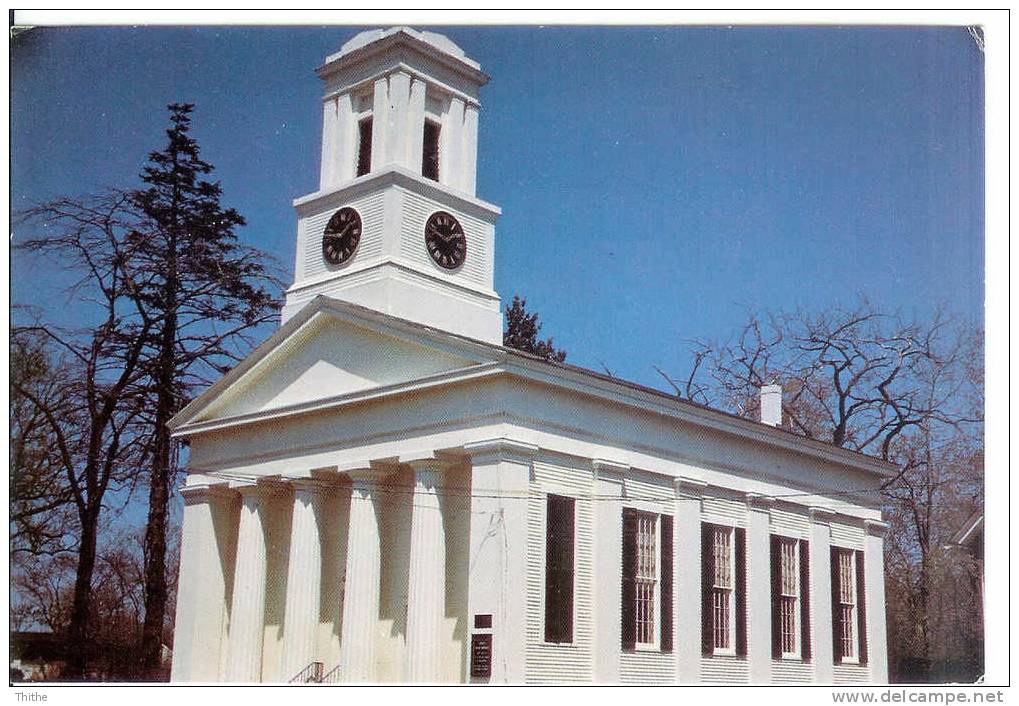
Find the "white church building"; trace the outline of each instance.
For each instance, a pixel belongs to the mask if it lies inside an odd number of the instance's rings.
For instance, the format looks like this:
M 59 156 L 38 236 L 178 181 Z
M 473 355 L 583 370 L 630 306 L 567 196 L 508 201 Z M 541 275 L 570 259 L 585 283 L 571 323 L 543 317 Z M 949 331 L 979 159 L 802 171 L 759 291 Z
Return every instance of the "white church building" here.
M 589 370 L 551 362 L 502 346 L 500 300 L 492 285 L 499 208 L 475 196 L 479 91 L 489 77 L 449 38 L 396 27 L 358 34 L 316 70 L 324 85 L 320 188 L 294 201 L 298 217 L 295 280 L 287 292 L 280 330 L 172 420 L 173 433 L 189 445 L 172 679 L 179 682 L 682 683 L 838 683 L 887 681 L 883 536 L 877 489 L 894 468 L 876 459 L 792 434 L 781 428 L 780 390 L 764 389 L 764 422 L 747 420 Z

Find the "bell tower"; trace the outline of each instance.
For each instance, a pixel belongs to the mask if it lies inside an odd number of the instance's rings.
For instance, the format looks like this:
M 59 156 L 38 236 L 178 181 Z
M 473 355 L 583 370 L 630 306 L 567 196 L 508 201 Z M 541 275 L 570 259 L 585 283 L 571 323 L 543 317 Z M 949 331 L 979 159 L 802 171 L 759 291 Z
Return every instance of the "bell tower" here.
M 442 330 L 493 343 L 500 343 L 502 326 L 498 295 L 494 290 L 494 232 L 500 209 L 475 197 L 479 91 L 489 78 L 457 45 L 442 35 L 402 27 L 361 32 L 316 70 L 324 85 L 320 189 L 293 201 L 298 217 L 295 280 L 287 292 L 281 319 L 285 322 L 317 295 L 333 297 Z

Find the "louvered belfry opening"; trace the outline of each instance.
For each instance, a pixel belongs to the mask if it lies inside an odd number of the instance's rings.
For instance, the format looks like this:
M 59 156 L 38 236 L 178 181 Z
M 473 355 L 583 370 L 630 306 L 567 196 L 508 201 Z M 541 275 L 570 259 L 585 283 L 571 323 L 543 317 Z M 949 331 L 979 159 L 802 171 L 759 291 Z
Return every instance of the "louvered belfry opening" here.
M 439 181 L 439 140 L 441 128 L 439 124 L 426 119 L 424 123 L 423 134 L 422 175 L 426 178 L 431 179 L 435 181 Z
M 372 144 L 373 122 L 370 116 L 359 121 L 358 126 L 358 150 L 356 176 L 361 176 L 367 174 L 371 171 L 371 156 Z

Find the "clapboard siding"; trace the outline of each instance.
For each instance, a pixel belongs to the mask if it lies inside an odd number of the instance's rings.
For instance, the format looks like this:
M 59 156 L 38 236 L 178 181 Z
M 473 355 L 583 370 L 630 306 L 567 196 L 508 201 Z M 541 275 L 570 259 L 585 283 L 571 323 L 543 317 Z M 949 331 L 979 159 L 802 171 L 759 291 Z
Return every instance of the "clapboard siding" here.
M 844 664 L 836 664 L 834 667 L 834 682 L 839 684 L 848 683 L 866 683 L 870 679 L 868 667 L 864 665 Z
M 775 534 L 800 539 L 810 539 L 810 521 L 808 515 L 781 508 L 773 508 L 770 513 L 770 531 Z
M 538 462 L 534 466 L 534 479 L 531 484 L 528 505 L 528 536 L 526 664 L 526 682 L 533 683 L 593 682 L 593 540 L 594 532 L 591 496 L 593 479 L 590 471 Z M 548 492 L 576 498 L 574 633 L 574 643 L 570 645 L 545 644 L 544 639 L 544 586 L 546 498 Z
M 795 684 L 808 683 L 813 680 L 813 665 L 810 663 L 804 663 L 799 661 L 785 660 L 772 660 L 772 682 L 776 684 Z
M 620 661 L 620 681 L 624 684 L 670 684 L 675 682 L 675 655 L 671 653 L 637 651 L 622 653 Z
M 702 503 L 702 521 L 741 527 L 746 527 L 746 506 L 744 502 L 729 498 L 705 496 Z
M 400 252 L 402 257 L 445 279 L 466 281 L 481 286 L 490 286 L 491 255 L 488 244 L 491 225 L 479 219 L 448 207 L 409 191 L 404 191 L 404 206 L 400 242 Z M 453 214 L 461 224 L 467 241 L 467 251 L 464 263 L 460 269 L 452 273 L 435 265 L 427 251 L 424 230 L 427 219 L 437 210 L 445 210 Z
M 706 683 L 719 684 L 743 684 L 748 683 L 748 664 L 746 659 L 736 657 L 718 656 L 702 658 L 701 667 L 701 681 Z
M 858 550 L 864 550 L 865 536 L 864 530 L 860 527 L 838 522 L 831 522 L 831 544 L 838 546 Z
M 299 251 L 303 254 L 302 265 L 298 271 L 297 276 L 302 279 L 324 274 L 328 271 L 341 271 L 351 265 L 362 263 L 380 256 L 382 252 L 383 216 L 384 205 L 383 194 L 379 192 L 356 199 L 347 204 L 357 210 L 362 220 L 362 235 L 357 249 L 351 259 L 341 265 L 334 266 L 326 263 L 322 255 L 322 235 L 329 220 L 340 207 L 333 208 L 318 214 L 300 220 L 298 229 Z
M 625 495 L 627 499 L 653 503 L 663 514 L 670 514 L 674 513 L 675 492 L 672 480 L 670 477 L 649 473 L 637 472 L 631 472 L 624 480 Z

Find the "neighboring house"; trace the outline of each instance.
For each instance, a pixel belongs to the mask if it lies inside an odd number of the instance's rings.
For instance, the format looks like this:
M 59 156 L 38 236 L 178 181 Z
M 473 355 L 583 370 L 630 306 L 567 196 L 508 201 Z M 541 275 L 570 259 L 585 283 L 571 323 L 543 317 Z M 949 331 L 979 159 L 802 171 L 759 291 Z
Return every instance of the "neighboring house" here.
M 977 569 L 973 576 L 975 594 L 980 598 L 980 619 L 982 624 L 983 614 L 983 588 L 984 536 L 984 514 L 982 510 L 975 510 L 966 520 L 950 541 L 950 546 L 958 547 L 972 556 L 976 563 Z
M 325 84 L 321 189 L 294 202 L 298 213 L 296 268 L 279 331 L 171 421 L 175 436 L 190 444 L 172 679 L 177 681 L 280 682 L 294 680 L 409 682 L 717 682 L 883 682 L 887 680 L 882 523 L 877 490 L 895 469 L 884 462 L 783 431 L 774 389 L 768 391 L 766 424 L 747 420 L 571 365 L 551 363 L 502 346 L 499 298 L 493 289 L 496 207 L 475 197 L 479 88 L 489 79 L 450 39 L 401 27 L 358 34 L 317 70 Z

